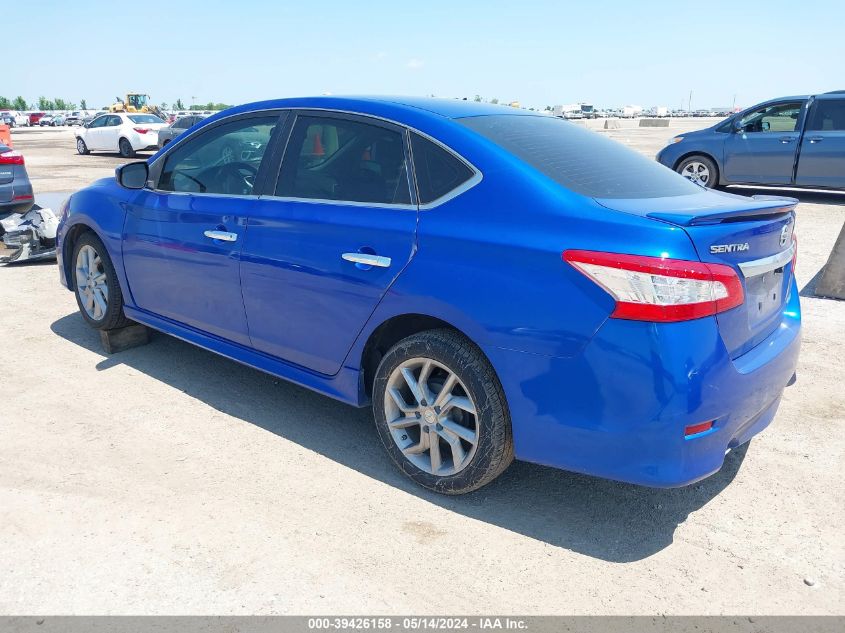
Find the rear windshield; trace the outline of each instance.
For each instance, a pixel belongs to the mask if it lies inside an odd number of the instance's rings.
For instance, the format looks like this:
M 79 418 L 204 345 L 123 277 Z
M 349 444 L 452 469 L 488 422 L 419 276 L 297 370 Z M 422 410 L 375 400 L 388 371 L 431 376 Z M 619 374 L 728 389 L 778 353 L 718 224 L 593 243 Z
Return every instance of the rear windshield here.
M 154 115 L 144 114 L 138 114 L 136 115 L 129 115 L 128 117 L 133 123 L 140 124 L 147 124 L 164 123 L 164 121 L 158 117 Z
M 6 153 L 12 149 L 2 143 L 0 143 L 0 154 Z
M 556 117 L 546 116 L 489 115 L 456 119 L 461 123 L 495 143 L 569 190 L 592 198 L 644 198 L 688 195 L 700 192 L 700 188 L 675 172 L 603 135 Z

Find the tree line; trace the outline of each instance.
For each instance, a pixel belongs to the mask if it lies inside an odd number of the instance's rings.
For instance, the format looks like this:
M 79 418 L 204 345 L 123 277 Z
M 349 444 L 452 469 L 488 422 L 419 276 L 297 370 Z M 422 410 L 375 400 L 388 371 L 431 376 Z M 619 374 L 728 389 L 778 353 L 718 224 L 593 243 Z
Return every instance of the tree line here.
M 21 95 L 11 99 L 0 95 L 0 110 L 7 110 L 24 111 L 28 110 L 49 111 L 59 110 L 60 111 L 77 109 L 77 103 L 60 98 L 49 99 L 42 96 L 36 102 L 29 105 Z M 214 110 L 222 110 L 233 107 L 229 104 L 209 102 L 205 104 L 196 104 L 186 107 L 180 98 L 172 106 L 173 110 L 189 110 L 193 111 Z M 79 109 L 88 110 L 87 100 L 82 99 L 79 104 Z M 162 110 L 169 110 L 168 104 L 163 102 L 160 106 Z M 102 109 L 108 109 L 107 105 Z
M 68 100 L 60 98 L 49 99 L 43 96 L 38 98 L 37 102 L 28 105 L 26 101 L 21 95 L 11 99 L 6 97 L 0 96 L 0 110 L 14 110 L 18 111 L 33 110 L 45 111 L 56 110 L 73 110 L 77 108 L 77 104 Z M 81 99 L 80 106 L 81 109 L 87 109 L 86 99 Z

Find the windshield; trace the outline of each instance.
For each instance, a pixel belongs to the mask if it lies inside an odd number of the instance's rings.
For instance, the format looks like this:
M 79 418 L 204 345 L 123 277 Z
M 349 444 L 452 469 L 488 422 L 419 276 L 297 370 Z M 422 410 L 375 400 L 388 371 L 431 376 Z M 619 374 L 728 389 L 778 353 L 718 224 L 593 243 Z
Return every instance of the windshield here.
M 135 115 L 134 114 L 127 117 L 134 123 L 139 124 L 145 123 L 150 124 L 164 123 L 164 121 L 158 117 L 154 115 L 145 114 Z
M 462 124 L 478 133 L 522 160 L 570 191 L 593 198 L 644 198 L 677 196 L 701 193 L 701 188 L 680 175 L 652 160 L 602 135 L 556 117 L 521 115 L 489 115 L 456 119 Z

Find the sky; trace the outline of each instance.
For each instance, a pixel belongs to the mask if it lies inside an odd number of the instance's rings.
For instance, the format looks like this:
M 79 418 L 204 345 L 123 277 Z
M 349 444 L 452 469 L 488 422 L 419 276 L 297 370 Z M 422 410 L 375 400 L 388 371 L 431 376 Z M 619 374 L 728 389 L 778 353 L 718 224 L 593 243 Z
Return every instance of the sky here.
M 845 2 L 841 0 L 773 0 L 741 3 L 716 0 L 676 0 L 672 2 L 585 0 L 579 2 L 518 0 L 389 2 L 378 0 L 315 1 L 251 0 L 140 1 L 38 0 L 38 12 L 5 12 L 0 21 L 5 63 L 0 71 L 0 96 L 22 96 L 32 104 L 40 95 L 100 107 L 128 92 L 148 93 L 154 103 L 241 103 L 279 97 L 333 94 L 429 95 L 518 101 L 527 108 L 588 101 L 601 108 L 627 105 L 688 107 L 692 91 L 692 109 L 749 105 L 773 97 L 845 89 Z

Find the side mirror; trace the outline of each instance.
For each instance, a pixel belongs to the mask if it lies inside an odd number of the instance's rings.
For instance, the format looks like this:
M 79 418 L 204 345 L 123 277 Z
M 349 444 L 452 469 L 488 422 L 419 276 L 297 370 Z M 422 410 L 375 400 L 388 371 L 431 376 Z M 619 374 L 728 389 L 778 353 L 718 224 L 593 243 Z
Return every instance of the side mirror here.
M 742 118 L 738 117 L 732 122 L 732 128 L 733 132 L 737 133 L 741 133 L 744 131 L 744 127 L 742 124 L 741 119 Z
M 139 161 L 130 163 L 117 167 L 115 171 L 115 176 L 118 183 L 123 187 L 129 189 L 143 189 L 146 184 L 149 174 L 149 169 L 146 161 Z

